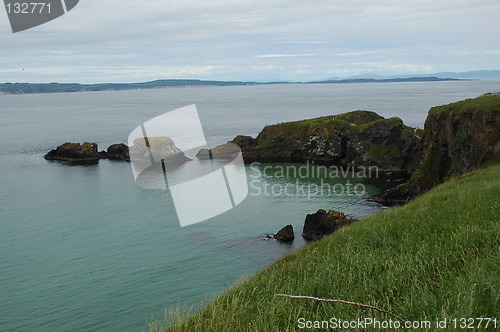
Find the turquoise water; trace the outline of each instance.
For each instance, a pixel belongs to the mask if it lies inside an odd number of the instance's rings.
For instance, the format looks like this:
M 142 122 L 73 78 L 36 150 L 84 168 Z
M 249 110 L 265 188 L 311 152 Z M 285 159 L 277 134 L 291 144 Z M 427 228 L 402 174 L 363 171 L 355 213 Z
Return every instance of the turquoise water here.
M 380 206 L 366 201 L 367 197 L 381 190 L 366 183 L 364 195 L 320 195 L 309 197 L 294 192 L 295 185 L 345 184 L 348 180 L 358 184 L 360 179 L 317 177 L 307 179 L 276 176 L 276 164 L 247 169 L 249 180 L 258 179 L 246 200 L 234 209 L 204 222 L 184 228 L 180 228 L 169 192 L 145 190 L 135 185 L 129 163 L 103 160 L 96 166 L 71 166 L 43 160 L 43 153 L 66 141 L 97 141 L 102 149 L 113 143 L 125 141 L 130 131 L 145 120 L 178 107 L 196 103 L 209 141 L 215 143 L 230 139 L 238 134 L 255 134 L 266 124 L 362 109 L 374 110 L 385 116 L 400 116 L 407 124 L 422 127 L 428 107 L 499 90 L 498 81 L 471 81 L 403 84 L 293 85 L 146 90 L 111 92 L 0 96 L 0 160 L 1 164 L 0 185 L 0 331 L 26 331 L 35 329 L 46 331 L 145 330 L 151 317 L 162 319 L 164 308 L 177 304 L 193 305 L 210 298 L 241 277 L 252 275 L 282 255 L 303 245 L 300 233 L 305 215 L 321 208 L 333 208 L 357 217 L 362 217 L 380 210 Z M 260 234 L 275 232 L 286 224 L 292 224 L 298 237 L 292 245 L 262 240 Z M 292 190 L 287 193 L 276 190 L 270 194 L 254 195 L 257 188 L 281 188 L 288 185 Z M 272 166 L 272 170 L 260 174 L 266 166 Z

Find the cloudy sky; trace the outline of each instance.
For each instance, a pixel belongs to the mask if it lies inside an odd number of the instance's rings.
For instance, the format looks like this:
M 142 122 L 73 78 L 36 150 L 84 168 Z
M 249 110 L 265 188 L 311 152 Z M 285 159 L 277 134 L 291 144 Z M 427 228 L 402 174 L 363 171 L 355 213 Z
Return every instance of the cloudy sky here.
M 226 80 L 287 80 L 300 81 L 350 76 L 368 73 L 386 75 L 491 69 L 500 69 L 500 0 L 301 0 L 82 0 L 71 12 L 46 24 L 16 34 L 12 34 L 5 9 L 0 9 L 0 82 L 131 82 L 152 80 L 162 78 L 192 78 Z

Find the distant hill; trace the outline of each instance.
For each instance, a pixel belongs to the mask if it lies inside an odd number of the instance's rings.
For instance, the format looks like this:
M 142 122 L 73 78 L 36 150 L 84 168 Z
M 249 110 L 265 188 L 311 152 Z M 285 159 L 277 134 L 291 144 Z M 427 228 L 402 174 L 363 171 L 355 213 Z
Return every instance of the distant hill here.
M 500 70 L 480 70 L 476 71 L 472 71 L 453 73 L 455 72 L 443 72 L 434 74 L 431 76 L 443 77 L 456 78 L 465 79 L 469 79 L 492 78 L 500 78 Z
M 300 83 L 304 84 L 333 83 L 362 83 L 385 82 L 410 82 L 433 81 L 449 81 L 458 80 L 455 78 L 442 78 L 425 76 L 426 77 L 390 78 L 378 79 L 372 78 L 363 78 L 300 82 L 261 82 L 229 81 L 202 80 L 194 79 L 167 79 L 136 83 L 109 83 L 91 84 L 69 83 L 0 83 L 0 94 L 22 94 L 45 93 L 72 92 L 119 90 L 144 89 L 148 89 L 172 87 L 189 87 L 224 86 L 258 85 L 265 84 L 293 84 Z
M 257 84 L 253 82 L 229 81 L 209 81 L 177 79 L 169 79 L 165 80 L 157 80 L 148 82 L 134 83 L 113 83 L 91 84 L 67 83 L 6 83 L 0 84 L 0 92 L 12 94 L 48 93 L 63 92 L 101 91 L 108 90 L 152 89 L 155 88 L 176 87 L 199 86 L 227 86 L 244 85 Z
M 402 77 L 394 78 L 385 78 L 381 79 L 371 78 L 362 78 L 340 79 L 319 81 L 315 81 L 309 82 L 310 84 L 317 83 L 369 83 L 392 82 L 422 82 L 445 81 L 456 81 L 461 79 L 453 78 L 441 78 L 433 76 L 427 76 L 423 77 L 416 77 L 400 78 Z
M 400 78 L 423 77 L 453 78 L 458 79 L 473 79 L 500 78 L 500 70 L 476 70 L 478 71 L 455 72 L 443 72 L 428 74 L 396 75 L 398 76 L 386 76 L 375 74 L 370 73 L 352 76 L 344 78 L 332 77 L 325 79 L 325 81 L 336 80 L 368 79 L 391 79 Z

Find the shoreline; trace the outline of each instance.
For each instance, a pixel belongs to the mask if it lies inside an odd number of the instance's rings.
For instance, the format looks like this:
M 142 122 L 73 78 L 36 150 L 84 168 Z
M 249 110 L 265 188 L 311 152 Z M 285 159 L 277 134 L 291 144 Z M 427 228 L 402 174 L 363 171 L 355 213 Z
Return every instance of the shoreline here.
M 291 85 L 302 84 L 306 85 L 329 84 L 356 84 L 379 83 L 418 83 L 441 82 L 469 81 L 473 79 L 442 78 L 436 77 L 410 77 L 406 78 L 374 79 L 348 79 L 319 81 L 299 82 L 278 82 L 226 81 L 194 80 L 174 79 L 160 80 L 136 83 L 99 83 L 91 84 L 69 83 L 14 83 L 8 82 L 4 83 L 0 83 L 0 94 L 16 95 L 21 94 L 35 94 L 85 92 L 110 91 L 121 91 L 151 89 L 176 88 L 215 87 L 244 86 L 267 85 Z

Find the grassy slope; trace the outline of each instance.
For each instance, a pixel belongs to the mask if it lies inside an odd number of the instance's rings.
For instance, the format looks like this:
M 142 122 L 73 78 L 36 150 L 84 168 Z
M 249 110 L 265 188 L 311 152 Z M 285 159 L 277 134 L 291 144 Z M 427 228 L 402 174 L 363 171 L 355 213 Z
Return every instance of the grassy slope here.
M 321 133 L 327 136 L 341 134 L 353 137 L 358 136 L 375 125 L 386 124 L 401 125 L 405 130 L 413 132 L 415 129 L 411 127 L 405 126 L 400 118 L 394 117 L 386 119 L 373 112 L 369 111 L 358 110 L 333 116 L 332 115 L 297 121 L 280 123 L 266 126 L 257 137 L 258 141 L 256 148 L 264 148 L 276 146 L 289 146 L 290 141 L 305 140 L 307 141 L 310 135 Z
M 373 305 L 390 311 L 408 320 L 431 320 L 466 317 L 499 317 L 500 259 L 498 244 L 500 240 L 500 164 L 487 169 L 470 173 L 439 186 L 405 206 L 392 208 L 344 228 L 320 241 L 308 245 L 298 252 L 284 257 L 252 278 L 242 281 L 193 316 L 185 317 L 180 324 L 173 319 L 163 327 L 152 325 L 150 330 L 186 331 L 297 331 L 297 318 L 303 317 L 309 320 L 327 320 L 332 317 L 349 320 L 361 317 L 373 317 L 383 321 L 392 318 L 376 311 L 347 305 L 288 299 L 273 296 L 278 293 L 340 299 Z
M 500 94 L 492 94 L 490 95 L 484 95 L 476 98 L 464 100 L 446 105 L 432 107 L 429 112 L 431 114 L 437 114 L 442 112 L 451 111 L 456 115 L 458 115 L 464 112 L 480 110 L 480 111 L 484 111 L 491 110 L 496 111 L 500 109 Z

